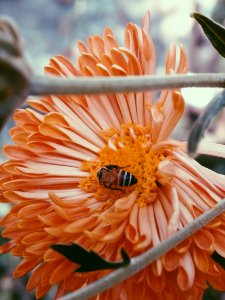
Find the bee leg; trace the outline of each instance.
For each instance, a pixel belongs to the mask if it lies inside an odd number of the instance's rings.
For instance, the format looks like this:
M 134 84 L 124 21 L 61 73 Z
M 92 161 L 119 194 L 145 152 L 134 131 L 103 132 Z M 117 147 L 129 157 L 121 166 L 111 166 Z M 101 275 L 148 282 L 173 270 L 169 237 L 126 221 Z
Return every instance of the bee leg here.
M 109 189 L 114 190 L 118 190 L 122 192 L 123 192 L 123 190 L 118 188 L 109 187 Z
M 103 186 L 108 189 L 114 190 L 118 190 L 124 192 L 122 189 L 110 187 L 113 185 L 111 184 L 107 186 L 104 182 L 103 185 Z
M 103 182 L 100 184 L 103 185 L 105 188 L 110 189 L 110 186 L 112 185 L 108 185 L 108 186 Z

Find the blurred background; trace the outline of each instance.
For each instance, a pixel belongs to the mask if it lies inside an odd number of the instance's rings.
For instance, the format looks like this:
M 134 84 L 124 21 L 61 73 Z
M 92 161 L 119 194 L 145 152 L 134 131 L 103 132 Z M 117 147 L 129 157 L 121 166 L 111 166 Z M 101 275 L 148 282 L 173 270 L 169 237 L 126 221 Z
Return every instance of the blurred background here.
M 35 73 L 42 74 L 44 66 L 48 63 L 50 58 L 58 54 L 62 54 L 70 58 L 76 63 L 76 44 L 78 40 L 86 41 L 87 36 L 95 34 L 101 34 L 106 25 L 112 28 L 119 42 L 123 45 L 124 26 L 130 21 L 139 24 L 146 10 L 150 10 L 151 18 L 150 32 L 156 48 L 157 60 L 157 73 L 164 73 L 164 64 L 167 50 L 171 42 L 182 43 L 185 47 L 188 56 L 189 72 L 223 72 L 225 67 L 224 61 L 217 53 L 205 37 L 199 25 L 190 16 L 190 12 L 197 11 L 210 17 L 224 25 L 225 17 L 225 0 L 212 1 L 198 0 L 181 1 L 177 0 L 138 0 L 112 0 L 34 0 L 0 0 L 0 14 L 12 17 L 18 24 L 23 37 L 23 42 L 27 58 Z M 220 89 L 192 88 L 182 90 L 187 104 L 185 114 L 175 133 L 176 138 L 187 140 L 190 129 L 194 121 L 206 105 Z M 18 262 L 17 258 L 3 255 L 0 259 L 0 299 L 9 300 L 27 300 L 34 299 L 33 295 L 25 290 L 27 279 L 13 280 L 11 276 L 13 269 Z M 205 136 L 205 140 L 221 143 L 225 143 L 225 113 L 221 112 L 212 123 Z M 225 173 L 225 165 L 224 160 L 201 156 L 197 159 L 203 164 L 221 173 Z M 14 121 L 9 120 L 0 137 L 0 147 L 11 142 L 7 133 Z M 225 296 L 221 293 L 208 289 L 204 296 L 204 300 L 223 300 Z M 8 207 L 0 203 L 0 216 L 5 214 Z M 45 300 L 54 298 L 51 291 Z M 0 154 L 0 160 L 4 160 L 4 156 Z

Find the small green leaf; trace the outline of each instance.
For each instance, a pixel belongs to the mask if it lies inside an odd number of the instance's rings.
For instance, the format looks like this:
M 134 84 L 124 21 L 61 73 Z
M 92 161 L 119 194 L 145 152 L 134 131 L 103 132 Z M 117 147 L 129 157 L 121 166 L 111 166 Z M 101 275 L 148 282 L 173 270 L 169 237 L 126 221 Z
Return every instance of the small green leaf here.
M 93 251 L 91 250 L 89 251 L 77 244 L 73 243 L 71 244 L 54 244 L 50 247 L 54 250 L 58 252 L 73 262 L 79 264 L 80 266 L 74 271 L 77 272 L 87 272 L 99 270 L 110 269 L 115 269 L 126 266 L 130 263 L 130 259 L 128 255 L 124 249 L 122 247 L 121 251 L 121 255 L 123 259 L 122 261 L 118 262 L 111 262 L 107 260 L 106 260 Z
M 209 18 L 199 13 L 198 13 L 195 12 L 191 14 L 191 17 L 195 18 L 195 19 L 201 26 L 206 35 L 216 50 L 219 52 L 221 56 L 225 57 L 225 29 L 223 26 Z

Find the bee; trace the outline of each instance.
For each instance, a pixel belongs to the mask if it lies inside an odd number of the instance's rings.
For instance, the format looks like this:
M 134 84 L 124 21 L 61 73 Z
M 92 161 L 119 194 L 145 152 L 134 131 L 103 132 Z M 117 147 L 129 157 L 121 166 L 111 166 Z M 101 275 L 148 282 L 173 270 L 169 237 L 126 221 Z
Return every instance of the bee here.
M 97 177 L 101 186 L 102 184 L 105 188 L 114 190 L 118 190 L 122 191 L 122 189 L 114 187 L 117 186 L 129 186 L 133 185 L 137 183 L 137 180 L 135 176 L 131 173 L 124 170 L 122 169 L 126 167 L 120 167 L 116 165 L 107 165 L 103 167 L 97 172 Z

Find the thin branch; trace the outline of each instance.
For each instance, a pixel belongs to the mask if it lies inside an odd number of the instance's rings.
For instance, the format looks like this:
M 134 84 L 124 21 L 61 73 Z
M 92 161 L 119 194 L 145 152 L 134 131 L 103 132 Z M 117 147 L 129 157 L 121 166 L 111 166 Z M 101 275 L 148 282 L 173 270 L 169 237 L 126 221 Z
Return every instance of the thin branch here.
M 212 119 L 225 105 L 225 90 L 223 90 L 223 91 L 214 97 L 209 103 L 203 112 L 197 119 L 194 124 L 189 137 L 188 142 L 188 151 L 189 155 L 194 156 L 197 149 L 199 143 L 204 134 L 205 131 L 208 127 Z
M 153 248 L 147 251 L 139 256 L 132 259 L 130 264 L 126 267 L 121 268 L 115 271 L 92 283 L 87 286 L 67 295 L 60 298 L 59 300 L 84 300 L 94 296 L 115 285 L 141 270 L 154 261 L 162 256 L 175 247 L 180 243 L 186 239 L 191 236 L 205 225 L 214 219 L 218 216 L 225 211 L 225 198 L 216 205 L 210 210 L 198 217 L 192 222 L 176 233 Z
M 125 76 L 111 77 L 77 77 L 73 79 L 69 79 L 43 76 L 37 76 L 33 77 L 30 89 L 30 94 L 33 95 L 64 94 L 83 94 L 106 93 L 130 91 L 154 90 L 161 89 L 192 87 L 225 87 L 225 73 L 199 73 L 197 74 L 167 75 L 161 76 L 154 75 L 138 76 Z

